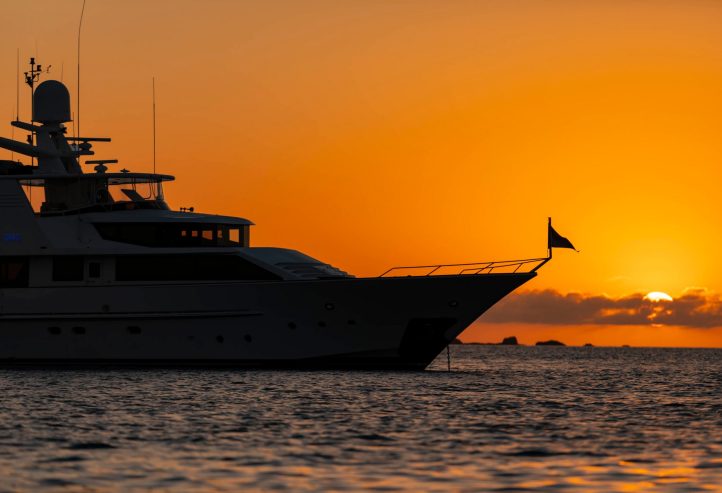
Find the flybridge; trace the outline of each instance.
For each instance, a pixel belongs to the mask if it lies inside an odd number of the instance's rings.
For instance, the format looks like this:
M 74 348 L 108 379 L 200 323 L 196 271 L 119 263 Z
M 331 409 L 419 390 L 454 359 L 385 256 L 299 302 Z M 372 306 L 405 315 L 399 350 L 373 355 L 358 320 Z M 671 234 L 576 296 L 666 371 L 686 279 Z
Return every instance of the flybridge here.
M 94 165 L 94 173 L 83 173 L 79 157 L 95 155 L 92 149 L 93 142 L 110 142 L 111 138 L 99 137 L 68 137 L 65 123 L 71 121 L 69 91 L 60 81 L 48 80 L 38 85 L 32 95 L 32 123 L 16 121 L 10 123 L 15 127 L 30 132 L 28 143 L 0 137 L 0 147 L 32 158 L 33 165 L 24 165 L 18 162 L 0 161 L 0 178 L 12 178 L 27 188 L 26 194 L 35 212 L 44 215 L 66 214 L 136 209 L 168 209 L 163 197 L 162 182 L 174 180 L 174 176 L 151 173 L 132 173 L 124 169 L 119 173 L 108 173 L 108 164 L 117 164 L 117 159 L 87 160 L 85 165 Z M 33 90 L 37 78 L 33 77 L 28 83 Z M 29 73 L 35 73 L 34 67 Z
M 157 175 L 136 173 L 118 174 L 95 173 L 95 174 L 16 177 L 21 185 L 34 188 L 37 192 L 28 189 L 27 194 L 34 211 L 43 215 L 69 214 L 95 212 L 142 209 L 151 209 L 170 210 L 164 200 L 162 182 L 174 179 L 167 175 Z

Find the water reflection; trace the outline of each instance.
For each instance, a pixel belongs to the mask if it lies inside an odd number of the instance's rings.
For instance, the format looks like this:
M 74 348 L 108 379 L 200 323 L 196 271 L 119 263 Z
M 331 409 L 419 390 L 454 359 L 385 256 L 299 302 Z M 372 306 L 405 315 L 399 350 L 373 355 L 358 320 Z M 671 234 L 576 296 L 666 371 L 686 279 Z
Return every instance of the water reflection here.
M 424 373 L 188 371 L 0 371 L 0 490 L 101 490 L 234 491 L 251 488 L 300 491 L 362 489 L 448 491 L 563 489 L 574 491 L 693 491 L 718 490 L 722 480 L 722 351 L 582 348 L 454 347 L 452 372 L 447 374 L 445 356 Z

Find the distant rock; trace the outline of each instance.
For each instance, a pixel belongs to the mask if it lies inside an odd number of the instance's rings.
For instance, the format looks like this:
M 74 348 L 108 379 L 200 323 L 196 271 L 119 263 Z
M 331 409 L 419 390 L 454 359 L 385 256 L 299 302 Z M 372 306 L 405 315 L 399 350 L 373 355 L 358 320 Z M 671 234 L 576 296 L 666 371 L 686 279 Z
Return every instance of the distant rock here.
M 460 339 L 456 338 L 449 344 L 464 344 Z
M 491 342 L 473 342 L 463 343 L 466 345 L 481 345 L 486 346 L 509 345 L 520 345 L 516 337 L 514 336 L 503 338 L 502 342 L 497 343 Z
M 621 346 L 627 348 L 631 347 L 627 344 L 625 344 L 623 345 Z
M 594 347 L 593 344 L 589 343 L 585 343 L 584 346 L 585 347 Z
M 559 341 L 555 340 L 549 340 L 545 341 L 542 341 L 536 342 L 536 346 L 566 346 L 565 344 Z

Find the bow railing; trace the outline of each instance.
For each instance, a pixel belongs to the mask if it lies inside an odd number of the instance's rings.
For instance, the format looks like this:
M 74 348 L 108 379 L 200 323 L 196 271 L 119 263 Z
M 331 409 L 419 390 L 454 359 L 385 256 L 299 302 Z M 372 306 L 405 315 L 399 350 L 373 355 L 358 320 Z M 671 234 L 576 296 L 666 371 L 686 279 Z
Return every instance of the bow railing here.
M 506 273 L 529 273 L 534 272 L 551 259 L 549 257 L 540 258 L 513 260 L 481 262 L 458 264 L 443 264 L 419 266 L 406 266 L 392 267 L 378 277 L 403 277 L 414 276 L 419 277 L 449 275 L 476 275 Z

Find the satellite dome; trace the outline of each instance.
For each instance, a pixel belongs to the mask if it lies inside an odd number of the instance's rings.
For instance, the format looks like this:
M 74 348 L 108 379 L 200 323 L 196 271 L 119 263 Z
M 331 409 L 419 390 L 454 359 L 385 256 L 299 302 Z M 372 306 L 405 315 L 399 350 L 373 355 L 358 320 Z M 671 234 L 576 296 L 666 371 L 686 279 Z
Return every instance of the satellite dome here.
M 43 82 L 35 89 L 33 97 L 33 120 L 42 123 L 61 123 L 71 121 L 70 112 L 70 97 L 69 92 L 65 85 L 58 81 L 54 80 L 48 80 Z

